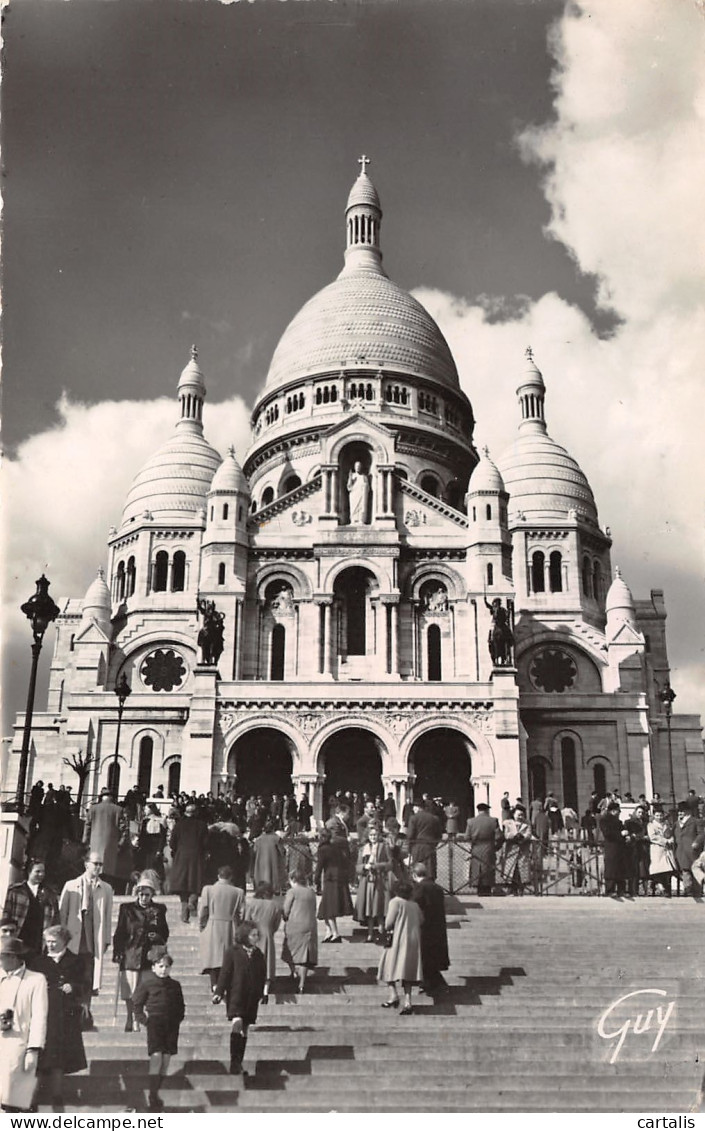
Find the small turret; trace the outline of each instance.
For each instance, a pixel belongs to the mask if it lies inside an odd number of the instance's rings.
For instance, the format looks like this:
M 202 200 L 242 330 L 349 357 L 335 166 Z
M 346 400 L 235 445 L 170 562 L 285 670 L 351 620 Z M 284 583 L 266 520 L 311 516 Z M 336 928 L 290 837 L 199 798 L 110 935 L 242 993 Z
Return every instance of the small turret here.
M 110 591 L 107 585 L 103 568 L 97 570 L 97 576 L 89 586 L 82 603 L 81 610 L 81 618 L 84 625 L 95 622 L 107 636 L 110 632 L 111 610 L 111 598 Z
M 608 640 L 613 640 L 623 624 L 627 624 L 637 630 L 637 622 L 634 601 L 631 591 L 622 578 L 620 569 L 616 566 L 614 579 L 606 595 L 605 607 L 607 618 L 606 636 Z
M 206 526 L 202 545 L 201 588 L 218 588 L 229 584 L 234 576 L 241 574 L 248 540 L 247 531 L 247 521 L 250 499 L 249 484 L 236 457 L 235 450 L 232 445 L 214 476 L 207 496 L 206 509 Z
M 490 457 L 489 450 L 485 447 L 471 477 L 465 499 L 469 523 L 469 546 L 476 549 L 473 570 L 473 581 L 476 586 L 489 589 L 501 583 L 501 578 L 511 578 L 511 545 L 507 517 L 509 497 L 499 470 Z
M 206 392 L 205 378 L 198 364 L 198 351 L 194 344 L 191 348 L 191 356 L 190 360 L 182 371 L 178 386 L 178 394 L 181 406 L 181 417 L 177 425 L 178 430 L 203 434 L 202 413 Z

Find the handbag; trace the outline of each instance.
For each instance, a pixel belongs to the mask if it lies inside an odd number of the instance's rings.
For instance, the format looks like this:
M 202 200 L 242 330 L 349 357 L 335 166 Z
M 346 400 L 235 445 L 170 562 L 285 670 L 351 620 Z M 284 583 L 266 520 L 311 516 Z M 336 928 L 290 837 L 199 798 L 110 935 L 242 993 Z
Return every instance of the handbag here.
M 393 931 L 388 930 L 384 930 L 382 934 L 382 944 L 384 948 L 388 949 L 392 947 L 393 941 Z

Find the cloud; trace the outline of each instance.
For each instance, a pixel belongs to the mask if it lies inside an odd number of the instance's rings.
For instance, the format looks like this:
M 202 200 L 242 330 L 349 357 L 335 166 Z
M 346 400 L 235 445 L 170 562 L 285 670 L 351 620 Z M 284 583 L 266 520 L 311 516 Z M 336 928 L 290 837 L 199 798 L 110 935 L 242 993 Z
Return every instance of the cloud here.
M 613 556 L 637 596 L 663 586 L 668 601 L 670 657 L 681 710 L 703 711 L 705 679 L 703 604 L 703 418 L 702 359 L 705 354 L 705 224 L 702 211 L 705 153 L 702 141 L 705 111 L 705 25 L 694 5 L 666 0 L 583 0 L 571 4 L 551 31 L 549 43 L 554 56 L 555 119 L 548 124 L 524 131 L 517 141 L 523 158 L 539 167 L 552 214 L 545 233 L 565 245 L 582 273 L 597 277 L 599 304 L 615 312 L 620 322 L 610 338 L 600 338 L 582 311 L 551 292 L 532 304 L 517 296 L 475 296 L 469 299 L 421 289 L 414 292 L 446 333 L 477 419 L 476 438 L 499 458 L 519 420 L 514 393 L 522 372 L 523 350 L 531 344 L 547 383 L 546 409 L 549 432 L 577 458 L 592 483 L 602 523 L 612 527 Z
M 108 401 L 92 405 L 77 403 L 64 394 L 57 406 L 59 424 L 22 442 L 15 457 L 6 459 L 4 470 L 5 516 L 5 574 L 3 618 L 7 669 L 4 700 L 8 707 L 22 701 L 28 650 L 28 628 L 18 606 L 34 591 L 34 581 L 43 570 L 51 580 L 51 592 L 57 603 L 70 596 L 83 596 L 99 565 L 107 565 L 107 538 L 110 525 L 118 525 L 127 492 L 139 468 L 171 434 L 179 412 L 175 399 L 162 398 L 148 401 Z M 249 444 L 249 409 L 241 398 L 235 397 L 223 403 L 204 405 L 205 436 L 223 454 L 232 442 L 241 460 Z

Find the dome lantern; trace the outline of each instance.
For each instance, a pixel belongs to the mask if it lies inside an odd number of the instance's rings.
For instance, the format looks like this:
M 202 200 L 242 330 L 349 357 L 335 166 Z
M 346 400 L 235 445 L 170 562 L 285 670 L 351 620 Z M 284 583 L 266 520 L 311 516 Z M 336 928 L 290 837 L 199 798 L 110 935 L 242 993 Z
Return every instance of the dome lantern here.
M 202 414 L 203 404 L 206 394 L 205 378 L 198 364 L 198 351 L 196 346 L 192 344 L 190 361 L 182 371 L 178 386 L 178 392 L 181 408 L 181 417 L 177 425 L 180 430 L 203 434 Z
M 545 384 L 541 373 L 535 363 L 532 349 L 529 345 L 524 353 L 528 363 L 524 380 L 517 389 L 522 418 L 519 428 L 524 432 L 546 433 L 546 428 L 544 411 L 545 393 Z
M 346 209 L 346 245 L 344 274 L 350 271 L 368 270 L 384 275 L 380 242 L 380 232 L 382 213 L 378 193 L 366 170 L 366 166 L 371 160 L 363 154 L 359 159 L 361 170 L 349 194 Z

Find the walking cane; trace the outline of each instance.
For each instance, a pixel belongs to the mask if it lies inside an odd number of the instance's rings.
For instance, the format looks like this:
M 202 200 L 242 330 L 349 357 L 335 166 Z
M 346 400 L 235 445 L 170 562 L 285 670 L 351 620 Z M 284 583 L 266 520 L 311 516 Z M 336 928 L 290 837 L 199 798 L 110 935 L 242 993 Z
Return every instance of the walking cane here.
M 114 998 L 113 1023 L 117 1021 L 120 990 L 120 982 L 121 968 L 118 964 L 116 974 L 116 982 Z

